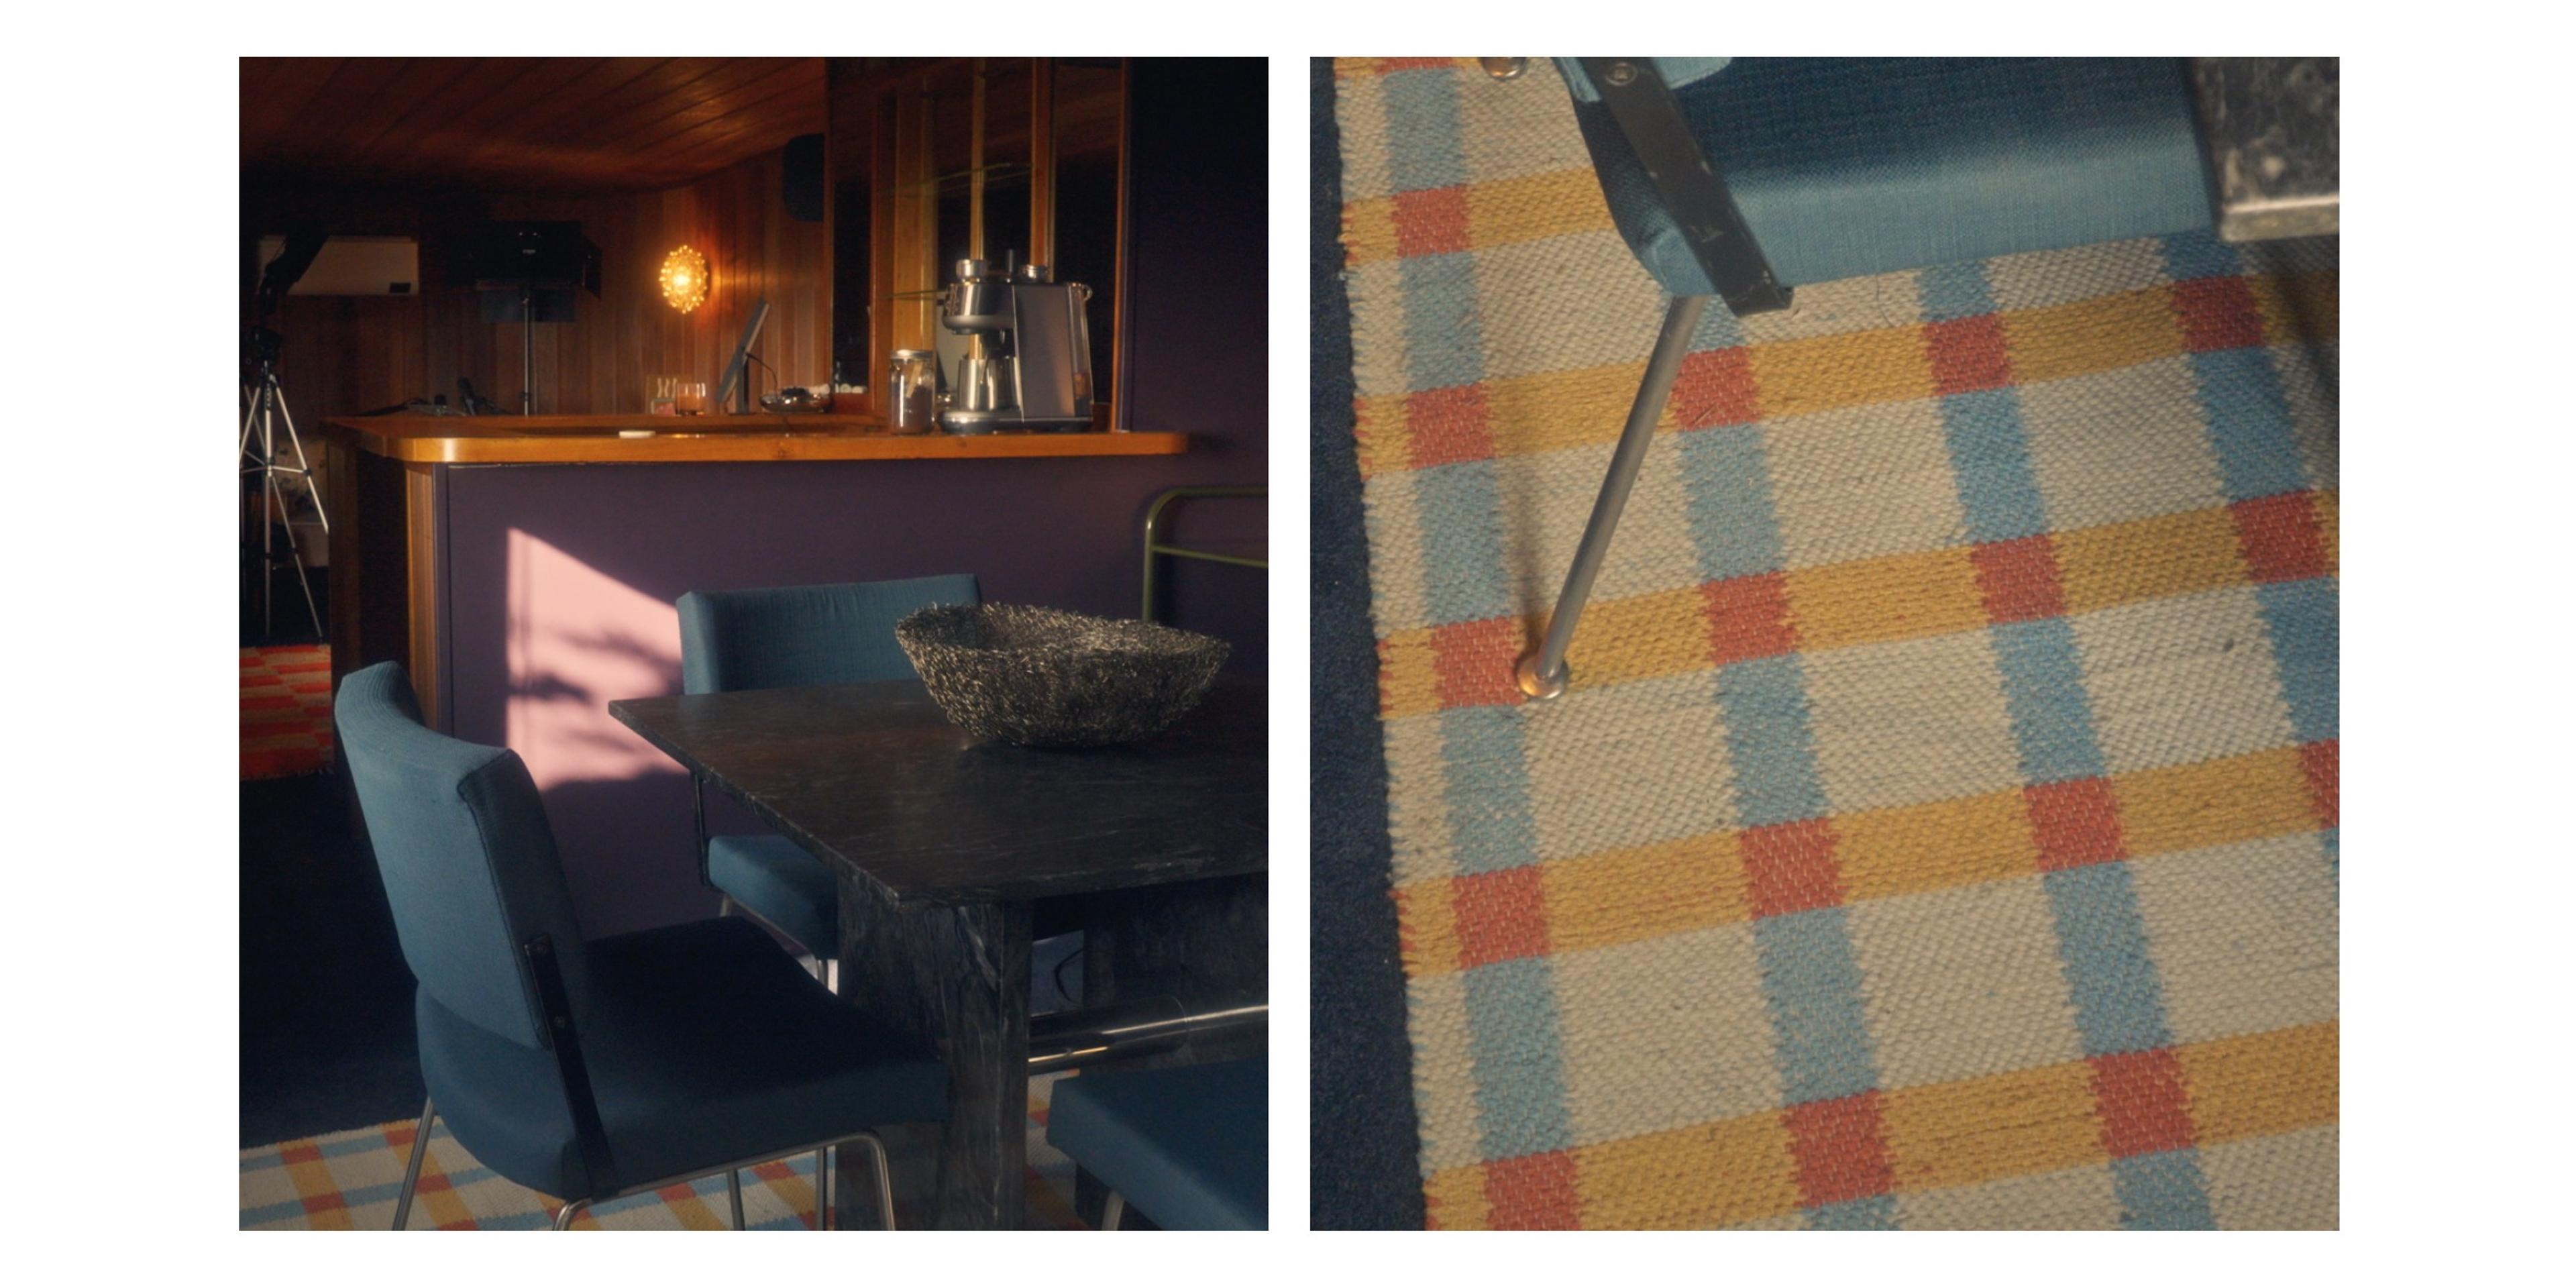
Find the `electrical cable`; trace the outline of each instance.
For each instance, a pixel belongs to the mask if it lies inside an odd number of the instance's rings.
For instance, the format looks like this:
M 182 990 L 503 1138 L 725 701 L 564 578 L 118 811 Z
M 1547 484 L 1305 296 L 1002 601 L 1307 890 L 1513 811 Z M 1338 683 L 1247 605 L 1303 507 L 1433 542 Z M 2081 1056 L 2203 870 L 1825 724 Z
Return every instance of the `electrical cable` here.
M 747 350 L 743 355 L 769 373 L 772 379 L 773 391 L 779 389 L 782 378 L 776 370 L 756 353 Z M 794 432 L 794 426 L 783 410 L 773 409 L 773 414 L 778 416 L 782 423 L 782 429 L 787 432 Z M 756 393 L 752 400 L 757 406 L 758 400 Z
M 1063 976 L 1066 967 L 1072 963 L 1081 960 L 1089 946 L 1085 943 L 1058 961 L 1050 974 L 1058 995 L 1070 1000 L 1074 998 L 1074 994 L 1065 984 Z

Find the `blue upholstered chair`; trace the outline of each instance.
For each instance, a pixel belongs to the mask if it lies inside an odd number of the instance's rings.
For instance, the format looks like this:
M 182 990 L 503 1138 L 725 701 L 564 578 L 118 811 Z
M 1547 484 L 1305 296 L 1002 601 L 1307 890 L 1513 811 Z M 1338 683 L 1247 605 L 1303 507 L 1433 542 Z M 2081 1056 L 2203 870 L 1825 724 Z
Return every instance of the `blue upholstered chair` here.
M 923 606 L 980 602 L 975 577 L 963 574 L 899 580 L 684 594 L 677 603 L 681 628 L 684 691 L 689 694 L 914 678 L 914 670 L 894 637 L 898 620 Z M 826 865 L 787 838 L 772 834 L 706 835 L 703 780 L 694 777 L 702 878 L 725 896 L 720 912 L 742 911 L 807 949 L 828 983 L 835 983 L 838 942 L 838 884 Z
M 1616 224 L 1650 275 L 1675 297 L 1726 294 L 1703 267 L 1698 249 L 1641 156 L 1641 145 L 1586 67 L 1627 62 L 1665 82 L 1690 137 L 1710 163 L 1779 286 L 1793 287 L 1948 263 L 2209 228 L 2215 219 L 2183 60 L 2171 58 L 1702 58 L 1635 60 L 1557 60 Z
M 728 1175 L 735 1228 L 742 1227 L 739 1167 L 843 1143 L 863 1145 L 875 1160 L 879 1202 L 891 1226 L 891 1183 L 876 1126 L 944 1118 L 946 1075 L 936 1057 L 835 999 L 759 929 L 742 920 L 714 919 L 593 940 L 581 934 L 535 784 L 516 753 L 448 738 L 423 726 L 404 670 L 386 662 L 348 676 L 335 702 L 340 747 L 363 811 L 406 961 L 417 978 L 416 1017 L 423 1077 L 429 1093 L 397 1203 L 394 1228 L 404 1227 L 431 1129 L 442 1113 L 457 1141 L 501 1177 L 564 1200 L 555 1224 L 560 1230 L 590 1204 L 720 1172 Z M 827 1182 L 818 1212 L 832 1211 Z
M 2182 59 L 1570 58 L 1556 60 L 1615 224 L 1647 273 L 1672 296 L 1643 380 L 1541 644 L 1520 659 L 1516 680 L 1530 698 L 1553 699 L 1567 688 L 1566 649 L 1708 300 L 1718 296 L 1738 315 L 1789 308 L 1796 287 L 1949 263 L 2205 229 L 2216 222 Z
M 1114 1231 L 1131 1204 L 1163 1229 L 1266 1230 L 1267 1167 L 1266 1062 L 1257 1058 L 1166 1069 L 1086 1072 L 1056 1083 L 1047 1126 L 1047 1140 L 1111 1189 L 1101 1228 Z

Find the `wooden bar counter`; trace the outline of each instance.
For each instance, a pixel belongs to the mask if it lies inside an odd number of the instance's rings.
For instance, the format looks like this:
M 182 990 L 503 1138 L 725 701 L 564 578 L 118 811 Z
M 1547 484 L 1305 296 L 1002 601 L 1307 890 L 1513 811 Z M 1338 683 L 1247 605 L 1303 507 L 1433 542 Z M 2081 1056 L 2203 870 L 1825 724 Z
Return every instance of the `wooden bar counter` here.
M 330 448 L 324 493 L 332 518 L 331 590 L 334 679 L 381 659 L 405 660 L 432 726 L 445 728 L 445 658 L 440 648 L 443 492 L 448 468 L 505 465 L 600 465 L 963 460 L 1176 455 L 1187 450 L 1187 434 L 1094 432 L 893 435 L 873 416 L 835 414 L 684 416 L 636 414 L 466 417 L 402 414 L 328 419 L 323 429 Z
M 450 417 L 409 414 L 329 420 L 324 423 L 332 440 L 384 458 L 425 465 L 869 460 L 1172 455 L 1186 450 L 1187 435 L 1172 433 L 1030 433 L 893 435 L 873 416 L 762 414 L 692 417 L 642 414 Z
M 972 573 L 987 601 L 1038 604 L 1106 616 L 1134 616 L 1143 517 L 1157 491 L 1234 464 L 1190 455 L 1193 435 L 1173 432 L 894 436 L 869 417 L 825 415 L 693 417 L 612 414 L 526 417 L 349 416 L 324 421 L 323 495 L 331 517 L 328 605 L 334 679 L 382 659 L 405 663 L 428 723 L 456 737 L 520 752 L 544 797 L 587 930 L 606 934 L 710 914 L 715 898 L 699 884 L 686 777 L 661 753 L 607 715 L 608 702 L 680 691 L 676 599 L 685 592 Z

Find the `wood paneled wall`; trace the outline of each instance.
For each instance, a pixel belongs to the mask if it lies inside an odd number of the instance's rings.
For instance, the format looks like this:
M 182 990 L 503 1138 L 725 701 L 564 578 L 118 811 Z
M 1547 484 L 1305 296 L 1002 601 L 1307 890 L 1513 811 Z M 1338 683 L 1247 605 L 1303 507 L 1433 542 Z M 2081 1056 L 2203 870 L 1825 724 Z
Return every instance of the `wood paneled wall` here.
M 535 382 L 541 414 L 644 412 L 648 376 L 665 373 L 717 381 L 755 301 L 765 295 L 773 306 L 757 352 L 777 370 L 776 384 L 818 384 L 830 378 L 830 241 L 828 224 L 792 221 L 781 203 L 782 155 L 772 151 L 682 187 L 654 193 L 602 196 L 264 192 L 246 175 L 245 235 L 281 231 L 288 217 L 323 217 L 340 233 L 414 236 L 421 240 L 423 293 L 412 297 L 289 297 L 271 323 L 288 338 L 281 371 L 291 405 L 303 420 L 361 412 L 443 392 L 455 403 L 459 375 L 506 410 L 516 411 L 522 382 L 521 327 L 484 322 L 477 291 L 447 285 L 448 257 L 486 220 L 575 219 L 603 252 L 602 295 L 577 295 L 577 321 L 536 326 Z M 707 254 L 715 271 L 714 289 L 704 305 L 684 316 L 662 301 L 656 278 L 664 256 L 684 242 Z M 774 388 L 772 377 L 754 367 L 755 391 Z

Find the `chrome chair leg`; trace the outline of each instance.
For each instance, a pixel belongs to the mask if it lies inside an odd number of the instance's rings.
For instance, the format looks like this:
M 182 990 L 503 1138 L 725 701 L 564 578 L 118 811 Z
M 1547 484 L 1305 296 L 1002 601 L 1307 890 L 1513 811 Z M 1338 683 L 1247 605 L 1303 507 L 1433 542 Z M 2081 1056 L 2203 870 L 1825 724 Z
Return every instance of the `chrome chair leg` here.
M 840 1168 L 840 1150 L 831 1145 L 814 1151 L 814 1229 L 830 1229 L 840 1222 L 840 1204 L 832 1200 L 832 1191 L 840 1187 L 840 1177 L 831 1174 Z
M 398 1231 L 406 1228 L 409 1210 L 416 1192 L 417 1183 L 435 1120 L 435 1106 L 433 1098 L 426 1098 L 416 1132 L 415 1141 L 399 1191 L 397 1206 L 391 1228 Z
M 826 1170 L 818 1181 L 818 1228 L 830 1228 L 827 1218 L 835 1212 L 837 1184 L 828 1169 L 836 1166 L 839 1146 L 853 1142 L 864 1145 L 870 1152 L 876 1175 L 878 1201 L 884 1216 L 884 1229 L 896 1229 L 890 1162 L 882 1138 L 870 1131 L 842 1138 L 819 1149 Z M 734 1229 L 746 1229 L 740 1170 L 755 1160 L 747 1160 L 732 1166 L 658 1180 L 597 1197 L 612 1200 L 674 1184 L 694 1181 L 723 1172 L 727 1180 Z M 579 1214 L 593 1205 L 595 1199 L 583 1199 L 565 1203 L 556 1213 L 554 1229 L 569 1229 Z M 756 1161 L 780 1161 L 766 1156 Z
M 1519 688 L 1531 699 L 1546 700 L 1561 696 L 1571 679 L 1565 655 L 1655 431 L 1710 296 L 1683 296 L 1672 299 L 1635 400 L 1539 648 L 1519 658 L 1515 676 Z
M 1126 1206 L 1126 1201 L 1121 1193 L 1111 1190 L 1105 1201 L 1100 1229 L 1104 1231 L 1115 1231 L 1120 1228 Z
M 877 1199 L 882 1218 L 882 1228 L 889 1231 L 897 1229 L 889 1156 L 882 1138 L 871 1132 L 854 1138 L 865 1146 L 871 1157 L 877 1192 Z

